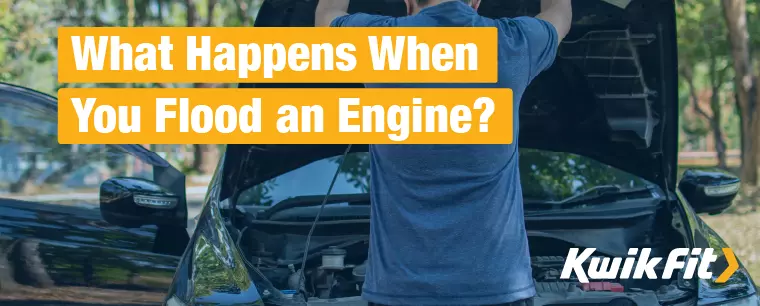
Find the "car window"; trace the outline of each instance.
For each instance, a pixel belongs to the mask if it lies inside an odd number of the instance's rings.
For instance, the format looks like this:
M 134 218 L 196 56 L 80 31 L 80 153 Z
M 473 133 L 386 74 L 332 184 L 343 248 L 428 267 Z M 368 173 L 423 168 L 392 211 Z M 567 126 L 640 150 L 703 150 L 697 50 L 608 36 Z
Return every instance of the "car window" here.
M 542 201 L 554 201 L 561 200 L 600 185 L 617 184 L 624 188 L 635 188 L 650 185 L 648 182 L 631 174 L 589 158 L 569 153 L 553 152 L 531 149 L 520 149 L 519 156 L 521 181 L 524 198 Z M 333 157 L 317 161 L 264 182 L 242 192 L 237 202 L 242 205 L 270 206 L 283 200 L 297 196 L 324 195 L 327 190 L 340 161 L 340 157 Z M 351 194 L 368 192 L 370 176 L 369 165 L 369 153 L 365 152 L 349 153 L 333 188 L 332 194 Z
M 317 161 L 264 182 L 246 190 L 240 193 L 237 204 L 244 205 L 269 206 L 285 199 L 298 196 L 319 195 L 325 194 L 340 162 L 340 157 L 333 157 Z M 331 194 L 347 194 L 366 193 L 369 189 L 369 154 L 365 152 L 349 154 L 333 187 Z
M 115 146 L 101 145 L 62 145 L 57 142 L 57 114 L 50 109 L 33 103 L 23 103 L 13 100 L 2 100 L 0 104 L 0 197 L 55 204 L 81 206 L 95 209 L 99 207 L 99 185 L 112 176 L 129 176 L 153 179 L 153 166 L 137 159 Z

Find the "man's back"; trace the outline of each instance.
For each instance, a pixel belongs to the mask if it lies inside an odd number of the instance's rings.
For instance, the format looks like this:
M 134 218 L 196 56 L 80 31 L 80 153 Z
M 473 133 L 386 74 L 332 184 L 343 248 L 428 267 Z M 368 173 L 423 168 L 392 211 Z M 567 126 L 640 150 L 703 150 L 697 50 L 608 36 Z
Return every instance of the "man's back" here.
M 535 295 L 524 223 L 521 189 L 518 168 L 517 141 L 510 145 L 371 145 L 371 192 L 372 208 L 369 265 L 362 295 L 370 302 L 388 305 L 424 305 L 428 304 L 483 305 L 506 303 L 529 298 Z M 358 14 L 336 18 L 331 26 L 458 27 L 499 27 L 499 82 L 495 84 L 366 84 L 369 88 L 434 87 L 488 87 L 511 88 L 514 92 L 514 113 L 518 114 L 519 102 L 527 86 L 534 77 L 553 62 L 558 41 L 556 32 L 550 23 L 529 17 L 495 20 L 479 16 L 474 9 L 459 1 L 450 1 L 426 8 L 412 16 L 395 18 Z M 517 134 L 519 122 L 516 116 L 514 129 Z

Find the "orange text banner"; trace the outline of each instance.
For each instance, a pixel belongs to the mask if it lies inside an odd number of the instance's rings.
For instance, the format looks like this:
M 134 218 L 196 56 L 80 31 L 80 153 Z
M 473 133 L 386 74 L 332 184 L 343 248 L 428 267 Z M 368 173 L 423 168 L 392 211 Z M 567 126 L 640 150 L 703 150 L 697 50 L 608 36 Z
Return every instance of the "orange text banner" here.
M 105 28 L 63 27 L 58 29 L 58 80 L 62 83 L 256 83 L 495 83 L 497 79 L 497 28 L 306 28 L 189 28 L 175 27 Z
M 513 92 L 509 89 L 142 89 L 69 88 L 59 90 L 58 117 L 59 142 L 63 144 L 344 144 L 509 144 L 513 142 Z

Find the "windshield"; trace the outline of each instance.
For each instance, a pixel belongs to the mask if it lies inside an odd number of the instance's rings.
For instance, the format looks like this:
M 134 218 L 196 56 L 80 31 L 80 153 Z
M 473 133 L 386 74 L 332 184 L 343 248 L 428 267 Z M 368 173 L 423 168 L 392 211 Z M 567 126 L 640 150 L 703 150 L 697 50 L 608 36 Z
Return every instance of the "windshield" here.
M 589 158 L 569 153 L 553 152 L 531 149 L 520 149 L 520 172 L 524 198 L 536 201 L 557 201 L 577 195 L 597 186 L 610 185 L 618 185 L 623 189 L 644 187 L 652 184 L 636 176 Z M 237 202 L 240 206 L 270 206 L 293 197 L 325 195 L 334 174 L 334 172 L 340 161 L 340 155 L 314 162 L 254 186 L 242 192 Z M 359 194 L 369 192 L 369 152 L 356 152 L 348 155 L 334 186 L 331 194 Z

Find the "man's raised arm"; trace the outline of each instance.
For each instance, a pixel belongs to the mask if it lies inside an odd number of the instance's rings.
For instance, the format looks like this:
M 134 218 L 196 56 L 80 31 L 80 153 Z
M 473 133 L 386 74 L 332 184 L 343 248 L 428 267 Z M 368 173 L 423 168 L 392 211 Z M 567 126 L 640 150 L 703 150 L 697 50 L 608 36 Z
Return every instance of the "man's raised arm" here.
M 320 27 L 329 27 L 336 18 L 348 15 L 348 9 L 350 0 L 320 0 L 317 6 L 315 16 L 315 26 Z
M 541 0 L 541 13 L 535 17 L 544 20 L 552 24 L 556 30 L 558 38 L 558 42 L 561 42 L 568 33 L 570 29 L 572 21 L 572 11 L 571 0 Z

